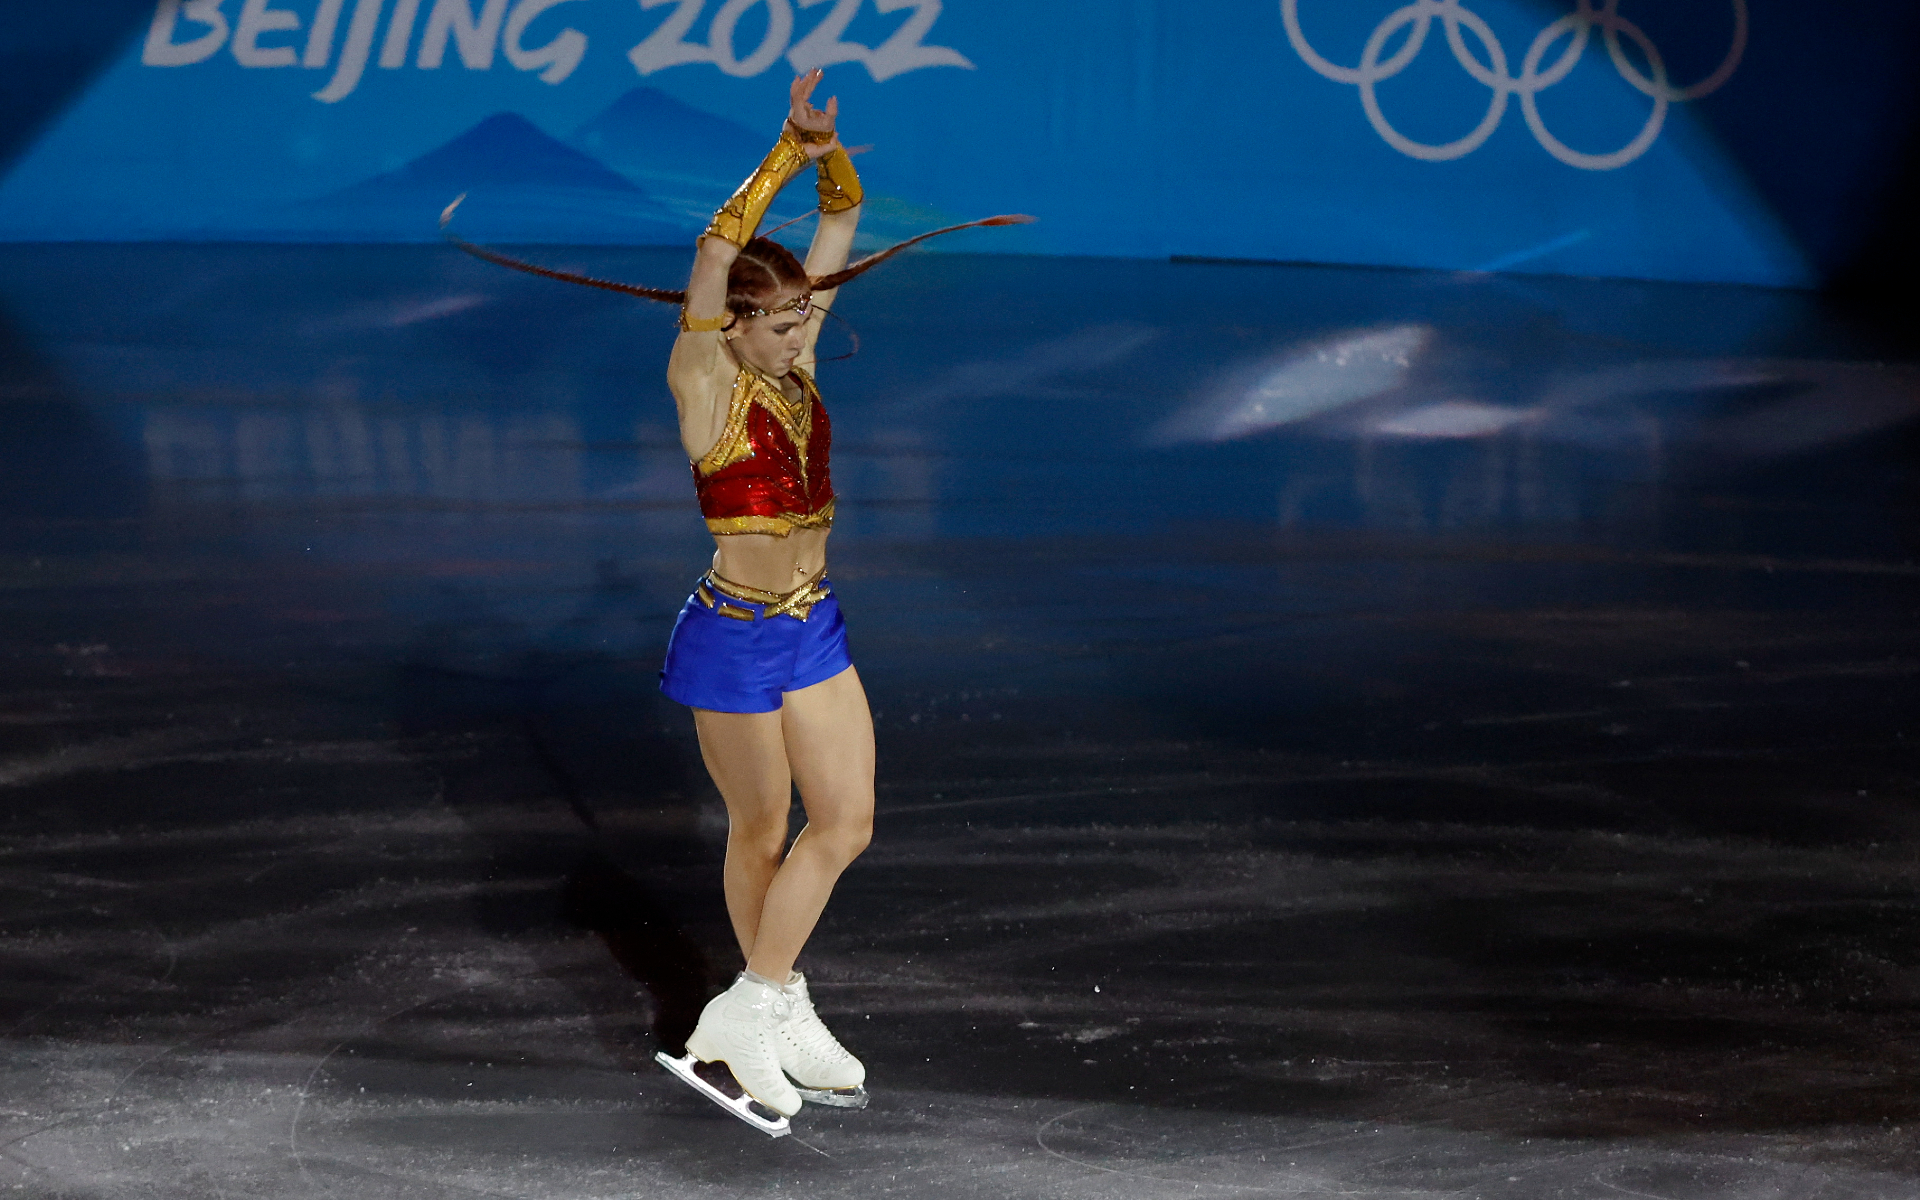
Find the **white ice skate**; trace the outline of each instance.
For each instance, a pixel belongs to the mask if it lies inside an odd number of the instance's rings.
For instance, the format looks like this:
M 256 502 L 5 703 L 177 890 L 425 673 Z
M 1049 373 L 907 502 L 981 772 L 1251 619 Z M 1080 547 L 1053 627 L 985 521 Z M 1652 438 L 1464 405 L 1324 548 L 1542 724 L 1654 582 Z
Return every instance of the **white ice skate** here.
M 655 1059 L 695 1089 L 748 1124 L 775 1138 L 789 1133 L 788 1117 L 800 1111 L 802 1100 L 781 1071 L 776 1032 L 786 1023 L 795 1005 L 782 989 L 747 978 L 743 973 L 730 988 L 708 1003 L 687 1043 L 687 1056 L 675 1059 L 661 1051 Z M 701 1076 L 699 1065 L 722 1062 L 744 1095 L 729 1095 L 723 1080 L 717 1082 Z M 777 1120 L 754 1111 L 755 1103 L 777 1114 Z
M 864 1065 L 835 1039 L 814 1011 L 804 976 L 795 972 L 784 989 L 793 1003 L 790 1016 L 776 1028 L 775 1037 L 780 1067 L 796 1082 L 798 1095 L 808 1103 L 857 1109 L 865 1108 L 870 1100 L 864 1085 Z

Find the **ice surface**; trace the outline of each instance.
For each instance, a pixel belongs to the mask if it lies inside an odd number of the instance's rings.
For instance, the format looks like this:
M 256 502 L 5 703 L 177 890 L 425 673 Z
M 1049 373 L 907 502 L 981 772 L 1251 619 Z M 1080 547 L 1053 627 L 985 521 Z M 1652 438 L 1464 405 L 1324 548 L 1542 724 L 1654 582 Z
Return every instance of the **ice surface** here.
M 1920 707 L 1903 348 L 1833 324 L 1803 297 L 1587 283 L 1135 263 L 907 260 L 847 292 L 864 354 L 825 370 L 842 504 L 833 570 L 880 732 L 879 824 L 803 961 L 823 1017 L 870 1068 L 869 1110 L 807 1109 L 778 1143 L 743 1128 L 654 1066 L 737 965 L 717 889 L 723 820 L 685 718 L 652 684 L 669 622 L 706 553 L 657 372 L 670 318 L 420 250 L 11 247 L 0 262 L 0 606 L 0 1193 L 36 1197 L 1088 1197 L 1286 1196 L 1841 1200 L 1920 1196 L 1915 714 Z M 1285 427 L 1227 443 L 1155 447 L 1150 433 L 1217 382 L 1351 329 L 1432 329 L 1416 364 L 1431 392 L 1517 412 L 1558 388 L 1619 422 L 1579 439 L 1476 426 L 1475 437 L 1359 439 Z M 598 273 L 665 279 L 685 257 L 595 252 Z M 1822 364 L 1808 393 L 1707 363 Z M 1361 396 L 1353 420 L 1392 419 Z

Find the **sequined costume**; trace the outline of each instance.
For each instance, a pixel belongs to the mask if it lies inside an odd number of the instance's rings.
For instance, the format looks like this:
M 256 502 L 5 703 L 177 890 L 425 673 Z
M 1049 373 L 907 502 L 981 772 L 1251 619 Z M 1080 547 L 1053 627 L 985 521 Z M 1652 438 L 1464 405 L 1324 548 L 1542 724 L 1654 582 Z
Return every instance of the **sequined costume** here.
M 819 575 L 787 594 L 760 591 L 709 572 L 698 584 L 677 618 L 660 679 L 667 697 L 696 708 L 727 712 L 770 712 L 781 708 L 784 694 L 824 681 L 851 667 L 843 619 L 828 583 Z M 833 523 L 834 497 L 829 473 L 830 424 L 812 379 L 797 367 L 790 374 L 802 395 L 791 401 L 773 381 L 744 364 L 734 379 L 724 431 L 710 451 L 692 466 L 696 493 L 709 530 L 718 536 L 754 533 L 786 536 L 796 529 L 828 528 Z
M 699 505 L 710 532 L 716 535 L 758 533 L 786 536 L 796 529 L 828 528 L 832 525 L 835 499 L 829 472 L 830 423 L 810 375 L 795 367 L 789 376 L 799 384 L 802 396 L 791 401 L 771 379 L 742 365 L 732 388 L 725 427 L 718 441 L 692 468 Z

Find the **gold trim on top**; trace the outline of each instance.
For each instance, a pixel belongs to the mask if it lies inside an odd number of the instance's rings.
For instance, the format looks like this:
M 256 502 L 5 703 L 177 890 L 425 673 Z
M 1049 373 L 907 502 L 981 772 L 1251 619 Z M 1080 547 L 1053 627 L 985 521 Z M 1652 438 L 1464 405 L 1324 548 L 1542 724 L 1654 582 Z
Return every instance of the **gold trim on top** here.
M 817 391 L 810 377 L 800 368 L 790 368 L 790 374 L 799 385 L 801 395 L 797 400 L 788 397 L 774 380 L 743 364 L 743 369 L 751 374 L 757 383 L 748 390 L 748 399 L 766 410 L 785 431 L 794 450 L 803 486 L 807 483 L 807 454 L 813 421 L 814 405 Z
M 797 529 L 831 528 L 837 500 L 830 500 L 820 511 L 810 514 L 784 513 L 773 515 L 750 515 L 706 519 L 707 528 L 715 537 L 753 533 L 785 537 Z
M 751 407 L 757 405 L 769 413 L 785 432 L 794 450 L 803 487 L 808 483 L 807 453 L 818 395 L 817 386 L 805 371 L 796 367 L 790 371 L 802 391 L 799 400 L 790 399 L 774 381 L 743 364 L 732 385 L 726 422 L 718 441 L 694 464 L 701 475 L 709 476 L 731 464 L 751 458 L 754 454 L 748 429 Z
M 752 379 L 744 368 L 735 377 L 730 396 L 727 418 L 721 434 L 709 451 L 695 463 L 696 470 L 703 476 L 709 476 L 730 464 L 753 457 L 753 452 L 747 428 L 751 405 L 748 395 L 752 385 Z

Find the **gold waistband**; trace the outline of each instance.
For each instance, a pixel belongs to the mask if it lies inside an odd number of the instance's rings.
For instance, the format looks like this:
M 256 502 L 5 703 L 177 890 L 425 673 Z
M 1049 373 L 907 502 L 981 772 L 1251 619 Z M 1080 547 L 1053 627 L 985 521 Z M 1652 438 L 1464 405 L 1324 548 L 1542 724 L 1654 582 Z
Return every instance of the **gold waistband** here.
M 729 580 L 710 569 L 696 590 L 696 594 L 708 607 L 716 609 L 721 615 L 747 620 L 754 620 L 752 611 L 715 601 L 713 593 L 762 606 L 761 620 L 780 615 L 791 615 L 803 621 L 807 619 L 813 606 L 830 595 L 830 589 L 821 582 L 827 569 L 823 567 L 798 587 L 786 593 L 776 593 L 754 588 Z

